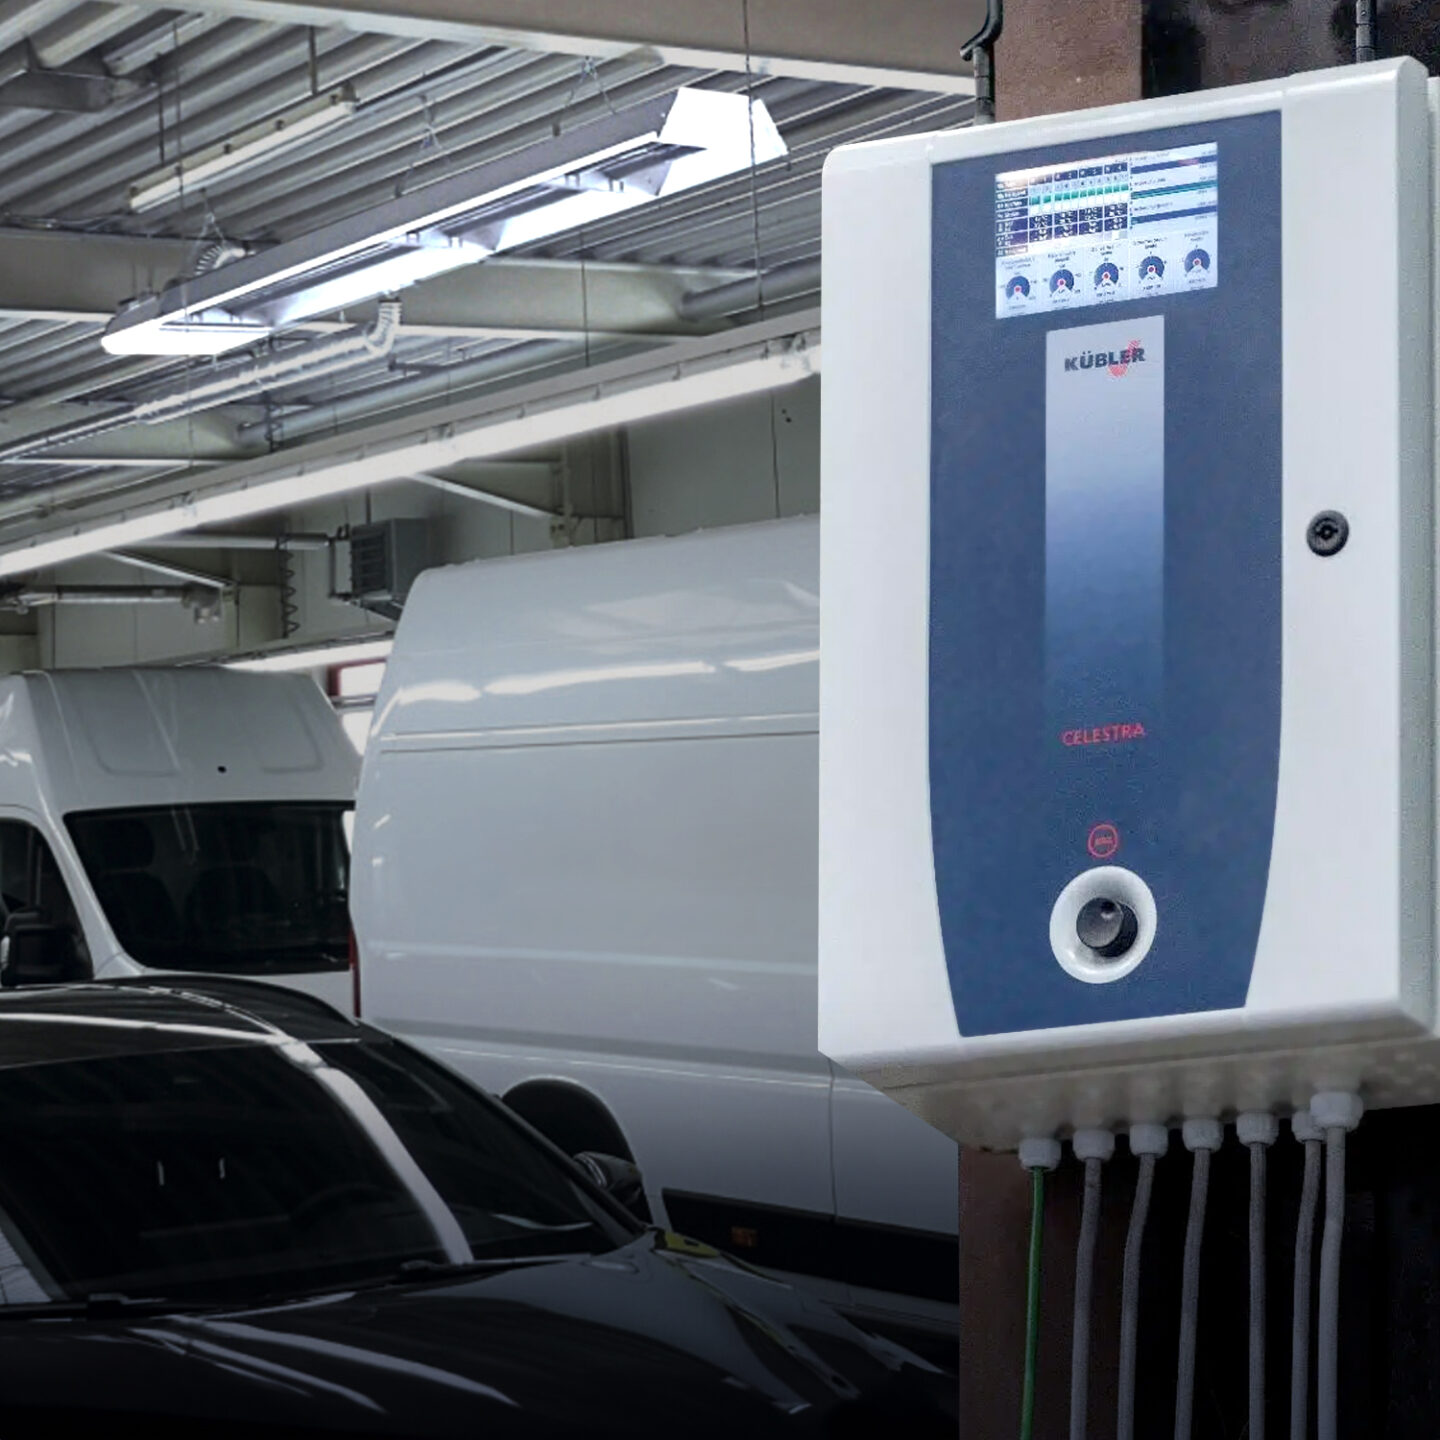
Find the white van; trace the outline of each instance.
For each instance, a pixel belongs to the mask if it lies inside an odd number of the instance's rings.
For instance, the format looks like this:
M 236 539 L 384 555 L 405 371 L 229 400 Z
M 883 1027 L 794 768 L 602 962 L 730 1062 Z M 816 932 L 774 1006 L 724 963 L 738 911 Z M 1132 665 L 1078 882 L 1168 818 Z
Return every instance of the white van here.
M 263 978 L 317 994 L 348 1010 L 352 1006 L 347 898 L 348 831 L 359 761 L 325 695 L 308 675 L 251 674 L 214 667 L 37 672 L 0 678 L 0 979 L 3 983 L 200 971 Z
M 823 1294 L 853 1311 L 953 1327 L 956 1286 L 957 1153 L 954 1144 L 817 1053 L 818 521 L 798 520 L 460 565 L 427 572 L 410 592 L 377 704 L 357 802 L 352 897 L 359 956 L 359 1001 L 365 1019 L 412 1039 L 509 1102 L 565 1149 L 617 1152 L 641 1167 L 653 1218 L 764 1265 L 811 1277 Z

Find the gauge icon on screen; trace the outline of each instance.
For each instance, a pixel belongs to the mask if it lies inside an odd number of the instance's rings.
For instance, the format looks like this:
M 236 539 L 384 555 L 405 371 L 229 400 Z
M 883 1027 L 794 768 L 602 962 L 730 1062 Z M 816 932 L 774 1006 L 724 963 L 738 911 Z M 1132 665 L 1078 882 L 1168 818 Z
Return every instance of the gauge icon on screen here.
M 1210 257 L 1204 249 L 1196 248 L 1189 252 L 1185 261 L 1185 267 L 1187 274 L 1202 274 L 1209 271 L 1211 261 Z
M 1107 261 L 1101 264 L 1096 271 L 1094 283 L 1096 288 L 1101 291 L 1110 291 L 1119 285 L 1120 278 L 1120 269 L 1115 263 Z
M 1005 290 L 1006 298 L 1012 301 L 1020 301 L 1029 297 L 1031 287 L 1028 278 L 1023 275 L 1015 275 L 1006 283 Z
M 1140 277 L 1143 282 L 1157 282 L 1163 279 L 1166 265 L 1160 256 L 1151 254 L 1145 257 L 1140 266 Z
M 1061 268 L 1053 274 L 1049 283 L 1049 287 L 1052 294 L 1067 294 L 1074 291 L 1074 276 L 1069 270 Z

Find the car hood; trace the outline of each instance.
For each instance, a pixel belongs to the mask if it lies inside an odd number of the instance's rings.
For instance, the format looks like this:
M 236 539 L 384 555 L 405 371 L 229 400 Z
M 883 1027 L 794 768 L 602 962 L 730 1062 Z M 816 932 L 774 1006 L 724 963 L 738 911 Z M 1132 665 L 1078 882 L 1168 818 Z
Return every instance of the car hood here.
M 690 1242 L 654 1231 L 609 1255 L 516 1266 L 493 1273 L 338 1293 L 260 1308 L 108 1321 L 41 1319 L 0 1324 L 0 1429 L 8 1436 L 60 1433 L 104 1414 L 108 1433 L 128 1421 L 149 1436 L 269 1432 L 474 1437 L 620 1436 L 954 1436 L 953 1381 L 906 1351 L 863 1334 L 811 1297 Z

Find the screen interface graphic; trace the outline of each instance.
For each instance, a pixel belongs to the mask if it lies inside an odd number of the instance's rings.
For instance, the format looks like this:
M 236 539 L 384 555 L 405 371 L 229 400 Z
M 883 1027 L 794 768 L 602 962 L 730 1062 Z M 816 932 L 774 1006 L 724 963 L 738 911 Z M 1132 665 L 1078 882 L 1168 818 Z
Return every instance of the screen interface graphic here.
M 1212 288 L 1218 284 L 1218 144 L 1205 144 L 1131 153 L 998 174 L 995 180 L 995 313 L 998 318 L 1047 313 Z

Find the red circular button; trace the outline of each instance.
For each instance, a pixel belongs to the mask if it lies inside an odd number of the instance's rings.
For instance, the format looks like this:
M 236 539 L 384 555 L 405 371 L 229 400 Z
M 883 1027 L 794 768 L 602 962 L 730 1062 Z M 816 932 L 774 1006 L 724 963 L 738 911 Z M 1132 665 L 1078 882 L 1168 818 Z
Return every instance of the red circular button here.
M 1117 828 L 1111 823 L 1105 822 L 1096 825 L 1090 830 L 1087 841 L 1087 848 L 1091 856 L 1099 860 L 1106 860 L 1114 856 L 1120 848 L 1120 836 Z

